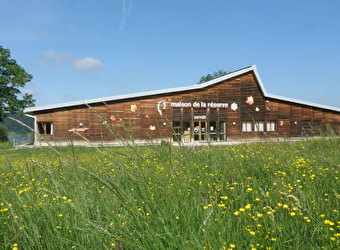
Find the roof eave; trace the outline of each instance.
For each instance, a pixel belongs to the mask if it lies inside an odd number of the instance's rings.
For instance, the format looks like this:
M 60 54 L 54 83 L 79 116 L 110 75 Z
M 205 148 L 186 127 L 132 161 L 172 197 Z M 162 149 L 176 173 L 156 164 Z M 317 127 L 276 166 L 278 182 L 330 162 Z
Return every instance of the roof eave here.
M 331 110 L 336 112 L 340 112 L 340 108 L 335 107 L 331 106 L 314 103 L 313 102 L 303 101 L 296 99 L 292 98 L 284 97 L 277 95 L 271 94 L 267 94 L 264 96 L 268 99 L 271 99 L 288 102 L 302 105 L 309 106 L 321 109 Z
M 191 86 L 174 88 L 139 93 L 113 96 L 102 98 L 92 99 L 80 101 L 70 102 L 58 104 L 41 106 L 28 108 L 23 112 L 30 114 L 39 111 L 44 111 L 54 109 L 58 109 L 62 108 L 94 104 L 99 103 L 103 103 L 113 101 L 117 101 L 125 99 L 139 98 L 142 97 L 174 93 L 202 89 L 208 87 L 217 83 L 243 74 L 253 70 L 256 70 L 256 66 L 252 66 L 233 72 L 218 78 L 213 79 L 204 83 L 192 85 Z
M 182 87 L 160 90 L 130 94 L 114 96 L 107 97 L 87 100 L 64 103 L 54 105 L 50 105 L 27 108 L 24 112 L 27 114 L 32 114 L 36 112 L 63 108 L 70 107 L 95 104 L 122 100 L 127 99 L 140 98 L 148 96 L 152 96 L 166 94 L 170 94 L 187 91 L 203 89 L 218 83 L 244 74 L 253 71 L 256 79 L 259 85 L 260 91 L 262 91 L 264 98 L 270 99 L 274 99 L 303 105 L 310 106 L 317 108 L 340 112 L 340 108 L 303 101 L 271 94 L 268 94 L 263 84 L 255 65 L 235 71 L 223 76 L 211 80 L 204 83 L 192 85 L 187 87 Z

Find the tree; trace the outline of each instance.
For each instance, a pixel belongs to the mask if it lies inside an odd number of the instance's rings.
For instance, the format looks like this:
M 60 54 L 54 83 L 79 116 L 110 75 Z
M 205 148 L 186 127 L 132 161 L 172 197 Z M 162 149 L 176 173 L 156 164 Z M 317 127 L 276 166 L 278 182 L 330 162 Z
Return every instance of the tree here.
M 34 106 L 35 101 L 32 95 L 27 93 L 23 94 L 21 93 L 20 88 L 24 88 L 27 83 L 31 81 L 33 77 L 25 71 L 25 69 L 18 65 L 16 61 L 10 58 L 10 51 L 0 46 L 0 104 L 1 102 L 0 111 L 0 122 L 8 113 L 17 113 L 25 108 Z
M 0 142 L 4 142 L 8 141 L 8 132 L 6 128 L 7 127 L 5 127 L 1 125 L 0 126 Z
M 213 74 L 208 74 L 204 76 L 201 77 L 198 83 L 199 84 L 206 82 L 211 80 L 225 75 L 229 73 L 230 72 L 225 71 L 221 69 L 220 69 L 217 71 L 213 72 Z

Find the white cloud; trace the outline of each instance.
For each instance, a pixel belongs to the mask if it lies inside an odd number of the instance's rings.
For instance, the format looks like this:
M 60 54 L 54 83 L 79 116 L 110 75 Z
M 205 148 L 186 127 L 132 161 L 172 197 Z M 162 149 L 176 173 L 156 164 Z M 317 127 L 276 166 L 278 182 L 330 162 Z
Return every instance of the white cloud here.
M 45 51 L 41 52 L 41 58 L 37 60 L 32 61 L 32 64 L 36 66 L 46 66 L 59 67 L 63 67 L 68 64 L 71 60 L 74 60 L 72 64 L 73 68 L 79 71 L 83 71 L 87 72 L 92 73 L 97 69 L 104 66 L 102 62 L 100 60 L 93 58 L 89 57 L 81 59 L 76 60 L 76 54 L 69 52 L 64 53 L 60 53 L 53 49 L 52 49 Z
M 85 59 L 80 59 L 73 62 L 73 67 L 77 70 L 82 71 L 86 71 L 92 73 L 96 70 L 95 69 L 99 68 L 104 66 L 100 60 L 92 58 L 83 58 Z
M 67 62 L 77 57 L 76 56 L 74 53 L 67 52 L 65 53 L 60 53 L 53 49 L 52 49 L 45 51 L 41 52 L 39 58 L 30 62 L 35 66 L 45 66 L 60 67 L 64 67 Z
M 42 53 L 44 58 L 47 60 L 54 61 L 58 62 L 63 61 L 71 60 L 75 55 L 72 53 L 59 53 L 54 50 L 55 49 L 52 49 L 45 51 Z

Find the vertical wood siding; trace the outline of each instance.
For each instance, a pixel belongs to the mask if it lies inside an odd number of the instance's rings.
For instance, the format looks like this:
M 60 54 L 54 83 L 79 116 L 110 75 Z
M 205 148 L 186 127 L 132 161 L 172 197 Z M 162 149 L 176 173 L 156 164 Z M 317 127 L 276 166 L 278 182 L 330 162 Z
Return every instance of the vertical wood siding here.
M 172 131 L 170 124 L 174 121 L 191 121 L 194 115 L 207 115 L 207 119 L 226 121 L 227 138 L 244 138 L 258 136 L 258 134 L 242 132 L 242 122 L 247 121 L 274 121 L 277 127 L 276 131 L 260 133 L 266 136 L 300 136 L 307 128 L 307 124 L 313 125 L 325 131 L 328 123 L 338 134 L 340 129 L 340 115 L 336 112 L 285 101 L 267 98 L 266 100 L 252 71 L 243 75 L 218 83 L 206 88 L 189 92 L 167 94 L 117 101 L 95 104 L 90 109 L 87 105 L 72 107 L 67 107 L 48 111 L 34 112 L 37 122 L 53 122 L 53 135 L 45 135 L 41 138 L 57 141 L 76 139 L 77 135 L 67 130 L 74 128 L 79 128 L 79 124 L 83 123 L 83 128 L 88 128 L 87 132 L 79 132 L 89 140 L 106 142 L 129 137 L 143 140 L 161 138 L 172 138 Z M 229 103 L 229 108 L 199 107 L 183 107 L 171 108 L 169 102 L 202 103 Z M 165 110 L 161 104 L 160 110 L 156 109 L 159 102 L 167 102 Z M 236 110 L 232 110 L 230 106 L 233 102 L 239 106 Z M 253 98 L 254 104 L 246 103 L 248 98 Z

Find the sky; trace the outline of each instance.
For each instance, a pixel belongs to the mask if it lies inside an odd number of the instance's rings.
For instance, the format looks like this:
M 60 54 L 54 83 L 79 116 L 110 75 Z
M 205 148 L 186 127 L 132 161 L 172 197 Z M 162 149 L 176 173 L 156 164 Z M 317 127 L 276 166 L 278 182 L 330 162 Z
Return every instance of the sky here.
M 36 106 L 48 105 L 127 94 L 189 86 L 196 84 L 202 76 L 220 69 L 230 72 L 255 64 L 266 91 L 271 94 L 340 108 L 340 79 L 338 75 L 340 63 L 340 0 L 288 0 L 284 1 L 260 0 L 105 0 L 0 0 L 1 11 L 0 46 L 10 50 L 12 58 L 29 73 L 33 75 L 33 80 L 22 89 L 22 93 L 32 93 L 36 101 Z

